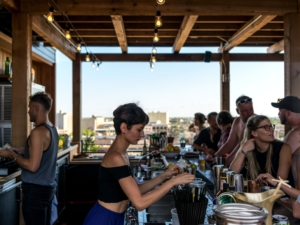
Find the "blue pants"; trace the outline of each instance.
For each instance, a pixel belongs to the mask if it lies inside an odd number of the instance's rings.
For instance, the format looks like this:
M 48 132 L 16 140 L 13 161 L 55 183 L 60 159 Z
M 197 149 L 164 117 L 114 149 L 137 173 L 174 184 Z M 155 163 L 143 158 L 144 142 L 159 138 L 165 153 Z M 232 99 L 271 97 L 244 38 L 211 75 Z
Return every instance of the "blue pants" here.
M 97 202 L 96 203 L 93 207 L 89 212 L 85 220 L 83 225 L 124 225 L 124 217 L 125 213 L 117 213 L 105 208 Z
M 55 187 L 48 186 L 44 186 L 33 184 L 26 183 L 22 182 L 23 197 L 22 208 L 24 220 L 26 225 L 50 225 L 51 211 L 51 206 L 55 191 Z

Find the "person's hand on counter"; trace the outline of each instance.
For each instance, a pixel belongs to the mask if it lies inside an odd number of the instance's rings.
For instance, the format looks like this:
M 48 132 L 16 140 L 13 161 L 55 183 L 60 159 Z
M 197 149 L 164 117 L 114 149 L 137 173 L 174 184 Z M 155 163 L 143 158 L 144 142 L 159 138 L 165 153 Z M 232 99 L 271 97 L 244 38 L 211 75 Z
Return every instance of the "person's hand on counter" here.
M 0 150 L 0 157 L 13 159 L 15 160 L 18 155 L 11 150 L 9 149 L 4 149 Z
M 168 179 L 180 173 L 181 173 L 182 170 L 181 167 L 180 167 L 176 165 L 173 166 L 163 173 L 162 176 L 164 176 L 164 179 Z
M 24 155 L 24 147 L 16 147 L 12 146 L 11 149 L 12 150 L 18 154 L 23 155 Z
M 276 186 L 276 185 L 278 182 L 271 180 L 276 178 L 273 177 L 273 176 L 268 173 L 263 173 L 265 174 L 261 174 L 256 178 L 256 182 L 260 182 L 260 183 L 269 185 Z
M 195 177 L 195 175 L 191 174 L 184 172 L 186 173 L 177 174 L 179 175 L 175 176 L 171 179 L 169 180 L 173 182 L 173 186 L 181 185 L 184 184 L 188 184 L 194 181 Z

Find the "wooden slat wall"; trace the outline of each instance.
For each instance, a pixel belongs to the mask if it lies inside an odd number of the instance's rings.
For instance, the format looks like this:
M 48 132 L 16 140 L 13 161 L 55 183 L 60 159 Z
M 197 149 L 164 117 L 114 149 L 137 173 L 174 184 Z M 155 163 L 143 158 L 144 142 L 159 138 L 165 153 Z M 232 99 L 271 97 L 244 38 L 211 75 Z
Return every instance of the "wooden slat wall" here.
M 56 106 L 55 108 L 56 102 L 56 79 L 55 68 L 55 64 L 52 65 L 54 66 L 50 66 L 46 64 L 37 62 L 32 62 L 32 66 L 35 70 L 35 78 L 34 83 L 36 83 L 45 86 L 46 90 L 46 92 L 50 94 L 53 100 L 53 103 L 52 108 L 49 114 L 49 119 L 54 125 L 56 122 Z
M 5 63 L 6 57 L 10 57 L 9 58 L 12 63 L 12 54 L 0 48 L 0 74 L 4 74 L 5 70 Z

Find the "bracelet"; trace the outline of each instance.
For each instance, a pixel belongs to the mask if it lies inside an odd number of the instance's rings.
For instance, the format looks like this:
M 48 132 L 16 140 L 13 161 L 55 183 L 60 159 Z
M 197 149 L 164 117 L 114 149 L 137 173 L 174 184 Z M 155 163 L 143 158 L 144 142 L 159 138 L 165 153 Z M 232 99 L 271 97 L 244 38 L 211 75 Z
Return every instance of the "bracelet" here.
M 247 155 L 246 152 L 242 149 L 241 148 L 241 152 L 247 159 Z
M 300 196 L 299 194 L 297 200 L 300 205 Z

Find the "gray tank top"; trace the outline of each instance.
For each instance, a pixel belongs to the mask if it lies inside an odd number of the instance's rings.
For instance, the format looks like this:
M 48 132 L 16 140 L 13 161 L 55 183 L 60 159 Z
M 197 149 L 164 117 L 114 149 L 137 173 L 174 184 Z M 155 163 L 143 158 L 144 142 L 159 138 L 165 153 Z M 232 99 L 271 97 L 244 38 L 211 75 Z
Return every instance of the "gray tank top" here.
M 56 170 L 57 161 L 58 145 L 58 134 L 55 126 L 52 126 L 52 127 L 47 124 L 43 123 L 38 126 L 45 126 L 50 131 L 51 137 L 51 141 L 49 147 L 44 151 L 43 152 L 41 160 L 40 165 L 37 171 L 35 172 L 34 173 L 22 168 L 21 178 L 23 182 L 41 185 L 46 186 L 55 186 L 56 184 L 55 180 Z M 28 142 L 30 135 L 27 139 L 25 146 L 24 152 L 24 156 L 25 158 L 29 158 L 29 149 Z

